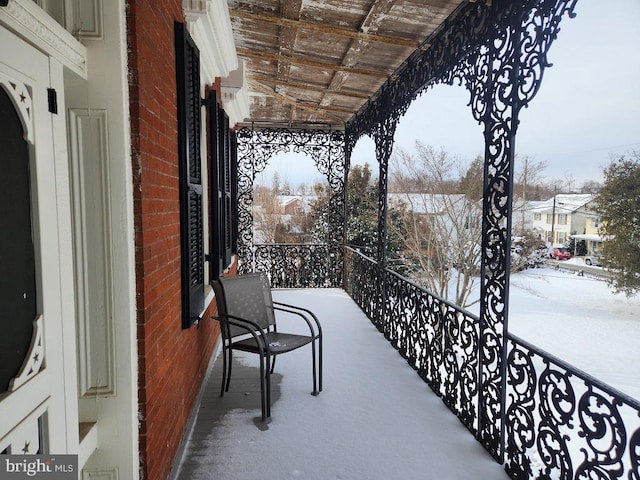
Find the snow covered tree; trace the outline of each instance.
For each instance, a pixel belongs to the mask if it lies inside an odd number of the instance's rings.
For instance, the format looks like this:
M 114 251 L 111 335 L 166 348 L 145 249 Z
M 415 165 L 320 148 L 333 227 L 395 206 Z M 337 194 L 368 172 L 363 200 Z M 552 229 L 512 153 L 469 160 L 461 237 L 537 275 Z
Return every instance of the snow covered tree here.
M 634 151 L 629 158 L 621 156 L 613 160 L 604 171 L 604 185 L 596 197 L 596 212 L 600 215 L 601 227 L 601 233 L 612 237 L 604 242 L 602 247 L 605 260 L 605 266 L 609 268 L 612 275 L 611 286 L 618 292 L 624 292 L 628 297 L 636 294 L 640 289 L 640 152 Z
M 312 187 L 312 199 L 310 203 L 310 208 L 308 228 L 311 243 L 322 244 L 329 243 L 329 238 L 332 233 L 329 208 L 329 202 L 331 194 L 330 186 L 326 183 L 317 182 Z
M 412 155 L 399 148 L 392 157 L 392 169 L 390 175 L 393 181 L 393 192 L 390 197 L 390 205 L 394 206 L 397 213 L 390 225 L 390 232 L 402 241 L 401 251 L 410 279 L 424 286 L 430 291 L 466 309 L 478 301 L 472 294 L 477 286 L 480 261 L 481 203 L 474 199 L 482 195 L 482 163 L 478 159 L 466 168 L 443 149 L 439 151 L 416 141 L 416 154 Z
M 355 165 L 350 169 L 347 193 L 348 218 L 347 223 L 347 244 L 369 257 L 376 258 L 377 254 L 378 222 L 378 189 L 377 180 L 373 177 L 369 164 Z M 399 261 L 400 241 L 389 226 L 387 240 L 387 257 L 390 268 L 400 273 L 404 273 L 404 265 Z M 398 213 L 390 206 L 388 210 L 388 224 L 393 223 Z
M 254 243 L 276 243 L 276 231 L 278 223 L 276 196 L 273 189 L 260 185 L 256 185 L 253 192 L 254 199 L 252 207 L 254 235 Z

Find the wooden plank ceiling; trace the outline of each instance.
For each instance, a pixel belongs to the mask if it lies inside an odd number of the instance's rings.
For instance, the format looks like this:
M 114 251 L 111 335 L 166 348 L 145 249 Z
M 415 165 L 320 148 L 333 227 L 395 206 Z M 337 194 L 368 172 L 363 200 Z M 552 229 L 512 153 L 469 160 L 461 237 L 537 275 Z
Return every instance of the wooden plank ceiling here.
M 249 125 L 296 128 L 329 126 L 341 128 L 404 62 L 418 48 L 428 48 L 427 39 L 463 1 L 457 0 L 228 0 L 238 57 L 245 60 L 250 96 L 250 117 L 240 125 Z

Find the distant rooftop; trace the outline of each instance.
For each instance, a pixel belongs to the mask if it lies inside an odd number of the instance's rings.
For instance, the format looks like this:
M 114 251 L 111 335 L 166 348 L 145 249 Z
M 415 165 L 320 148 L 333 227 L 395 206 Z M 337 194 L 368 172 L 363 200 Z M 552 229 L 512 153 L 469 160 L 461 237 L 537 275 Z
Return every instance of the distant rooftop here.
M 556 213 L 572 213 L 583 207 L 594 199 L 594 194 L 556 194 L 555 199 Z M 554 197 L 547 200 L 538 202 L 531 210 L 535 213 L 552 213 L 554 201 Z

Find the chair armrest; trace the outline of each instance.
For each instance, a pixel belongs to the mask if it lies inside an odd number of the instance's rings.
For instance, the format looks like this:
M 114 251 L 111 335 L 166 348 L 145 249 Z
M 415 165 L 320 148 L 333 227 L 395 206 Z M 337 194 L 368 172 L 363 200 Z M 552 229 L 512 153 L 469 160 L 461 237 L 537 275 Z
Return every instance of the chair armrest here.
M 317 337 L 322 337 L 322 329 L 320 323 L 315 314 L 311 311 L 305 308 L 279 302 L 273 301 L 273 306 L 274 310 L 282 311 L 290 313 L 298 316 L 304 319 L 308 325 L 310 329 L 312 336 Z M 314 325 L 309 318 L 309 315 L 313 320 L 315 324 L 315 330 Z
M 231 325 L 238 327 L 244 330 L 256 340 L 257 345 L 265 351 L 268 357 L 271 354 L 265 331 L 260 325 L 250 320 L 228 314 L 220 314 L 217 316 L 212 316 L 213 319 L 221 323 L 222 328 L 227 328 Z M 226 337 L 231 340 L 230 332 L 227 332 Z

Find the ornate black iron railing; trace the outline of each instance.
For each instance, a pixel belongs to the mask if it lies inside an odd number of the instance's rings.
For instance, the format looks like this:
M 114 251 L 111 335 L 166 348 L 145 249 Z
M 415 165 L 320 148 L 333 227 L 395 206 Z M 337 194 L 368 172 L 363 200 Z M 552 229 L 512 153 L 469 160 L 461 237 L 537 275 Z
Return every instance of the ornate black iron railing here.
M 530 344 L 510 334 L 507 343 L 507 366 L 505 468 L 512 478 L 517 479 L 640 480 L 640 402 L 625 395 Z
M 348 247 L 345 252 L 345 289 L 408 363 L 458 417 L 467 428 L 475 434 L 477 430 L 477 414 L 479 373 L 479 321 L 477 317 L 440 298 L 388 269 L 380 268 L 375 261 Z
M 245 264 L 245 268 L 249 271 L 262 271 L 268 273 L 272 288 L 319 288 L 342 287 L 342 264 L 343 250 L 341 246 L 322 244 L 258 244 L 253 247 L 252 264 Z
M 505 432 L 501 442 L 505 450 L 505 469 L 513 479 L 611 480 L 640 480 L 640 403 L 545 352 L 508 333 L 507 344 L 505 403 Z M 479 318 L 432 294 L 348 247 L 345 252 L 345 289 L 380 331 L 469 430 L 482 442 L 481 433 L 477 430 L 481 383 L 479 379 L 482 357 L 478 339 L 480 333 Z

